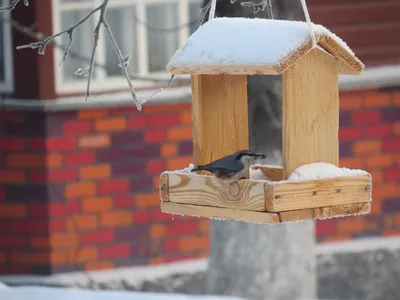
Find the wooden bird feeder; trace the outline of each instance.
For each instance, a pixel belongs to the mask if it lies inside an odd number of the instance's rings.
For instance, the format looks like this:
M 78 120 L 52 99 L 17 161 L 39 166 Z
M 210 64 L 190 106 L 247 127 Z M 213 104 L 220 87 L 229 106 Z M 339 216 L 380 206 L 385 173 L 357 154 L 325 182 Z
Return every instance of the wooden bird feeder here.
M 371 198 L 371 175 L 361 170 L 350 170 L 339 175 L 292 181 L 290 175 L 295 171 L 310 164 L 322 162 L 334 167 L 339 165 L 339 143 L 338 139 L 339 121 L 339 74 L 359 75 L 365 66 L 341 39 L 322 26 L 314 25 L 314 44 L 306 23 L 293 21 L 235 18 L 215 18 L 203 25 L 189 37 L 185 45 L 174 54 L 167 67 L 172 74 L 190 74 L 192 81 L 192 101 L 194 164 L 205 164 L 236 151 L 249 148 L 248 136 L 247 75 L 283 75 L 283 130 L 282 167 L 266 166 L 253 166 L 248 179 L 240 180 L 233 191 L 221 190 L 216 179 L 209 175 L 174 171 L 161 174 L 160 183 L 161 205 L 162 211 L 169 213 L 227 219 L 270 224 L 316 218 L 320 219 L 341 216 L 369 213 Z M 266 178 L 259 178 L 260 170 Z M 258 178 L 254 175 L 258 168 Z

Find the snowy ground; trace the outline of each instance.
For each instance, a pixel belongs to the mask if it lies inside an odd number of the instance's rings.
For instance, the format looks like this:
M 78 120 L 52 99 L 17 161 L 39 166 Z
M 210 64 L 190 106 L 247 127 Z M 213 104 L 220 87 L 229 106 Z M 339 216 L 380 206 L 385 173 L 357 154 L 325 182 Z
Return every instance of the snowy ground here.
M 76 273 L 55 275 L 50 277 L 32 276 L 0 276 L 0 300 L 27 300 L 29 295 L 30 300 L 66 300 L 71 298 L 75 300 L 139 300 L 159 300 L 163 299 L 190 300 L 238 300 L 238 298 L 201 296 L 204 292 L 207 264 L 207 260 L 182 262 L 164 265 L 139 268 L 126 268 L 82 274 Z M 345 242 L 317 245 L 318 299 L 332 300 L 336 299 L 373 300 L 398 300 L 400 293 L 400 237 L 380 238 L 366 238 Z M 1 281 L 12 287 L 3 290 Z M 26 287 L 33 285 L 38 288 Z
M 72 299 L 77 300 L 246 300 L 242 298 L 217 296 L 204 296 L 194 295 L 174 294 L 142 292 L 103 291 L 94 291 L 73 289 L 38 287 L 33 287 L 25 286 L 27 287 L 8 288 L 3 286 L 0 290 L 0 299 L 9 300 L 56 300 L 68 300 Z

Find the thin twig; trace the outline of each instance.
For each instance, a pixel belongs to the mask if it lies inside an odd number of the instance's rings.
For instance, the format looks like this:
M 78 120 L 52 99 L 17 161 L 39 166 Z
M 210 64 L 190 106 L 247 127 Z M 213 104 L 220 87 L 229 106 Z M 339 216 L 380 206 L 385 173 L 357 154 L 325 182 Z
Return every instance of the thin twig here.
M 144 104 L 145 103 L 149 100 L 153 98 L 154 96 L 163 91 L 166 89 L 170 88 L 170 86 L 171 86 L 175 76 L 175 74 L 172 74 L 168 83 L 165 88 L 160 88 L 153 93 L 149 96 L 140 100 L 140 105 Z
M 201 17 L 196 26 L 195 31 L 202 25 L 206 16 L 208 12 L 211 7 L 212 2 L 210 1 L 212 0 L 210 0 L 206 6 L 200 9 L 200 10 L 202 13 Z
M 140 110 L 142 109 L 141 105 L 138 100 L 135 92 L 127 69 L 128 65 L 126 62 L 124 57 L 115 39 L 111 29 L 107 20 L 104 15 L 102 17 L 102 21 L 106 32 L 115 52 L 119 61 L 122 72 L 127 81 L 132 97 L 134 100 L 139 111 Z
M 268 5 L 267 1 L 263 0 L 265 1 L 258 2 L 260 3 L 255 3 L 251 1 L 246 2 L 242 2 L 241 5 L 241 6 L 245 7 L 249 7 L 253 8 L 253 13 L 256 14 L 260 11 L 264 11 L 265 9 Z
M 94 45 L 93 47 L 89 65 L 88 76 L 87 85 L 86 96 L 85 100 L 87 100 L 90 96 L 90 86 L 93 70 L 93 68 L 94 60 L 98 43 L 100 37 L 100 33 L 101 25 L 106 23 L 105 22 L 105 15 L 107 7 L 109 0 L 104 0 L 100 7 L 100 14 L 99 19 L 94 31 Z
M 171 75 L 170 79 L 166 87 L 165 88 L 161 88 L 156 91 L 151 95 L 149 97 L 145 98 L 140 101 L 140 104 L 143 104 L 153 97 L 157 94 L 161 92 L 165 89 L 167 89 L 171 86 L 173 81 L 175 77 L 175 74 Z M 211 6 L 212 1 L 208 1 L 210 2 L 204 7 L 199 10 L 203 13 L 202 14 L 200 19 L 198 22 L 194 31 L 196 31 L 202 24 L 204 20 L 207 13 Z
M 176 26 L 166 28 L 156 27 L 151 26 L 146 22 L 142 20 L 135 15 L 133 15 L 133 18 L 137 24 L 141 24 L 145 26 L 148 31 L 159 33 L 163 32 L 164 33 L 175 33 L 180 30 L 184 27 L 187 27 L 197 22 L 196 20 L 194 21 L 189 22 L 180 24 Z
M 141 110 L 142 108 L 141 104 L 137 98 L 134 88 L 132 84 L 131 79 L 128 73 L 127 66 L 128 65 L 125 61 L 125 59 L 114 37 L 108 22 L 106 18 L 104 16 L 103 21 L 104 27 L 110 41 L 116 54 L 119 61 L 123 76 L 125 77 L 129 87 L 131 95 L 134 100 L 138 110 Z
M 64 62 L 65 62 L 67 56 L 71 46 L 72 46 L 73 38 L 73 31 L 68 31 L 69 41 L 67 45 L 64 50 L 64 53 L 62 59 L 59 64 L 60 65 Z
M 8 5 L 3 7 L 0 7 L 0 11 L 10 11 L 14 9 L 21 0 L 12 0 L 11 4 Z M 28 0 L 24 0 L 23 2 L 25 6 L 29 6 L 29 2 Z
M 44 55 L 47 44 L 57 37 L 61 36 L 62 34 L 72 32 L 78 27 L 88 20 L 93 14 L 102 9 L 104 3 L 108 3 L 108 0 L 104 0 L 103 4 L 92 10 L 91 12 L 74 25 L 53 35 L 48 37 L 42 41 L 19 46 L 18 45 L 17 50 L 29 48 L 32 49 L 39 49 L 37 54 Z
M 165 88 L 161 88 L 157 90 L 151 95 L 149 97 L 145 98 L 140 101 L 140 105 L 144 104 L 146 102 L 157 94 L 161 92 L 165 89 L 167 89 L 171 86 L 173 81 L 175 77 L 175 74 L 172 74 L 168 83 L 166 87 Z M 194 31 L 196 31 L 202 24 L 204 20 L 207 13 L 211 6 L 212 1 L 209 1 L 209 2 L 205 7 L 200 9 L 201 13 L 202 12 L 200 20 L 198 22 Z

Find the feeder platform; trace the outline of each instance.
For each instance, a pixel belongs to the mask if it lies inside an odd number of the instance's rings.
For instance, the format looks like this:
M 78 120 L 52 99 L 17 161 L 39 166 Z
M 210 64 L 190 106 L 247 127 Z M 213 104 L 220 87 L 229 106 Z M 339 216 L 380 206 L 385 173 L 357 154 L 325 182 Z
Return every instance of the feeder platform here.
M 214 176 L 200 175 L 194 173 L 164 172 L 160 179 L 161 208 L 163 212 L 170 213 L 220 219 L 227 219 L 257 223 L 273 224 L 313 219 L 322 219 L 352 215 L 366 214 L 370 212 L 371 202 L 371 177 L 368 173 L 355 176 L 345 176 L 310 180 L 294 181 L 282 180 L 283 171 L 281 167 L 269 166 L 253 166 L 251 170 L 258 169 L 270 180 L 253 179 L 250 171 L 250 179 L 241 180 L 231 185 L 229 191 L 222 188 L 219 182 Z

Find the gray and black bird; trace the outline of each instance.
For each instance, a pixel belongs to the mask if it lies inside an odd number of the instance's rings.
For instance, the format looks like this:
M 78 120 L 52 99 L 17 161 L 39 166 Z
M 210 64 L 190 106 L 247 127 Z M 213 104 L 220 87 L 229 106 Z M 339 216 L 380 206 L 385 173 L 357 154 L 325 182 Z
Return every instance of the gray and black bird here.
M 235 182 L 240 179 L 246 174 L 250 167 L 250 166 L 254 164 L 257 159 L 264 159 L 267 157 L 263 154 L 256 154 L 249 150 L 242 150 L 232 154 L 224 157 L 205 165 L 200 165 L 195 168 L 191 170 L 192 172 L 201 171 L 207 171 L 211 173 L 216 177 L 224 182 L 229 184 Z

